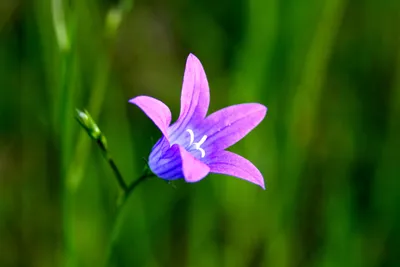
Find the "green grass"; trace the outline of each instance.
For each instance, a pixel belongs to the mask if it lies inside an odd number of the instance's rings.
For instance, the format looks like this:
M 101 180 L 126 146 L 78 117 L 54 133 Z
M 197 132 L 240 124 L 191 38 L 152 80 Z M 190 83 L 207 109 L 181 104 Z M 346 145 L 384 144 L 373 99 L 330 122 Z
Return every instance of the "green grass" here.
M 0 5 L 0 266 L 104 266 L 110 254 L 110 264 L 116 266 L 327 266 L 399 266 L 397 249 L 400 245 L 399 179 L 400 123 L 400 36 L 396 27 L 399 23 L 400 1 L 309 0 L 302 3 L 288 0 L 222 1 L 99 1 L 55 0 L 15 1 L 5 0 Z M 141 111 L 128 103 L 128 99 L 143 94 L 159 98 L 170 107 L 175 119 L 179 111 L 179 96 L 186 57 L 191 52 L 200 58 L 206 71 L 211 90 L 210 112 L 241 102 L 259 102 L 269 107 L 267 117 L 258 127 L 232 149 L 254 162 L 265 176 L 266 191 L 242 180 L 213 174 L 197 184 L 187 184 L 182 181 L 169 184 L 158 178 L 147 180 L 136 189 L 119 212 L 116 206 L 119 190 L 112 171 L 96 145 L 74 119 L 75 108 L 88 110 L 106 136 L 111 154 L 127 182 L 132 182 L 139 177 L 152 146 L 160 136 L 159 131 Z

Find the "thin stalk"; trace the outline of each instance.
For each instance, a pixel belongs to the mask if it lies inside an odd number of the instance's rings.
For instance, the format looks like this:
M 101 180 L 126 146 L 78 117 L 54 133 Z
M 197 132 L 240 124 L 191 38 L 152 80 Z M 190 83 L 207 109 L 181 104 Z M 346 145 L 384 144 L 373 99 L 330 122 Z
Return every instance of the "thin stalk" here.
M 131 192 L 144 180 L 149 177 L 153 176 L 153 175 L 146 166 L 143 172 L 143 175 L 139 177 L 139 179 L 133 182 L 129 185 L 126 183 L 122 175 L 110 154 L 107 147 L 107 139 L 100 130 L 100 129 L 87 111 L 81 111 L 77 109 L 76 112 L 76 118 L 80 125 L 85 129 L 89 136 L 91 138 L 96 141 L 96 143 L 100 149 L 104 157 L 107 161 L 111 168 L 114 174 L 119 186 L 123 192 L 124 200 L 128 197 Z
M 133 191 L 137 187 L 144 181 L 148 178 L 155 176 L 146 165 L 141 176 L 130 184 L 128 185 L 125 181 L 115 162 L 112 158 L 109 152 L 107 147 L 107 143 L 106 139 L 95 122 L 87 111 L 83 111 L 77 110 L 76 114 L 76 118 L 80 125 L 85 129 L 88 134 L 90 138 L 94 140 L 100 149 L 104 157 L 107 161 L 111 168 L 114 174 L 118 184 L 122 191 L 122 194 L 120 198 L 118 198 L 117 205 L 116 218 L 113 224 L 111 233 L 111 237 L 107 251 L 107 256 L 106 267 L 110 264 L 112 258 L 113 252 L 113 248 L 119 232 L 120 226 L 122 222 L 121 216 L 121 212 L 122 208 L 129 196 Z
M 114 173 L 118 183 L 122 190 L 126 193 L 128 191 L 128 187 L 123 178 L 116 165 L 114 161 L 110 156 L 108 159 L 108 162 L 110 166 Z
M 149 177 L 154 176 L 147 166 L 145 168 L 142 175 L 135 181 L 128 185 L 125 181 L 115 162 L 111 156 L 108 150 L 106 137 L 104 136 L 95 122 L 87 111 L 81 111 L 77 109 L 76 112 L 76 119 L 85 130 L 92 139 L 95 140 L 103 155 L 103 156 L 108 162 L 123 193 L 123 197 L 122 201 L 124 201 L 135 188 L 144 180 Z
M 146 173 L 130 184 L 125 193 L 127 197 L 128 196 L 129 196 L 132 191 L 140 184 L 145 180 L 148 178 L 155 176 L 153 173 L 146 172 Z
M 122 191 L 123 191 L 125 194 L 128 189 L 126 182 L 125 182 L 121 173 L 116 165 L 116 164 L 110 155 L 104 142 L 105 142 L 105 138 L 101 133 L 101 135 L 96 141 L 96 142 L 101 150 L 104 157 L 106 159 L 110 166 Z

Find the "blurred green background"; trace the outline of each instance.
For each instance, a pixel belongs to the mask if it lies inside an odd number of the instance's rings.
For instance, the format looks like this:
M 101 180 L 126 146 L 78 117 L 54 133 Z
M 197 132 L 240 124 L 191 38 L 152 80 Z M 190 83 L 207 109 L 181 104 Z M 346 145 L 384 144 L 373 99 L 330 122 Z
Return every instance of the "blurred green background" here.
M 400 266 L 400 33 L 400 2 L 396 0 L 280 0 L 191 1 L 69 0 L 0 0 L 0 266 L 103 266 L 110 254 L 110 264 L 117 266 L 323 266 Z M 107 138 L 111 152 L 126 180 L 133 181 L 139 176 L 152 146 L 160 136 L 158 129 L 138 108 L 128 103 L 128 99 L 141 94 L 153 96 L 167 103 L 176 118 L 179 113 L 180 90 L 186 58 L 191 51 L 203 62 L 211 89 L 211 112 L 226 106 L 244 102 L 260 102 L 269 107 L 266 119 L 250 134 L 231 149 L 252 161 L 263 173 L 267 186 L 266 191 L 242 180 L 220 175 L 210 175 L 199 183 L 189 185 L 181 181 L 170 184 L 157 178 L 146 181 L 133 192 L 116 220 L 118 187 L 112 172 L 95 144 L 74 119 L 75 108 L 88 109 Z

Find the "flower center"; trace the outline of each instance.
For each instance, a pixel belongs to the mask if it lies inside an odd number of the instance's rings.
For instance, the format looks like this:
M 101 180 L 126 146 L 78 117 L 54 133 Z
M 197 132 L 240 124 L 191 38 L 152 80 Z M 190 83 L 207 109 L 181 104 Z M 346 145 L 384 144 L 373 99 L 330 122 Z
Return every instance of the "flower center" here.
M 205 135 L 201 138 L 199 142 L 194 142 L 194 132 L 190 129 L 185 130 L 189 133 L 190 137 L 190 142 L 189 147 L 194 146 L 194 150 L 195 149 L 201 152 L 201 158 L 204 158 L 205 154 L 205 152 L 200 146 L 206 141 L 207 137 L 207 135 Z

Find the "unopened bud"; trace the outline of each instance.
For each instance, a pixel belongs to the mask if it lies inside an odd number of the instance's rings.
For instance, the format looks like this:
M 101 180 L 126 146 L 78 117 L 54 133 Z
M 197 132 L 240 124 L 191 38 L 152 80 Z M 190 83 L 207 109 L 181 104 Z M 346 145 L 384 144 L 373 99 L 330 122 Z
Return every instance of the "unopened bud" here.
M 106 139 L 95 122 L 87 111 L 81 111 L 77 109 L 76 110 L 76 118 L 81 125 L 86 131 L 90 137 L 98 142 L 100 142 L 104 149 L 107 149 L 107 144 Z

